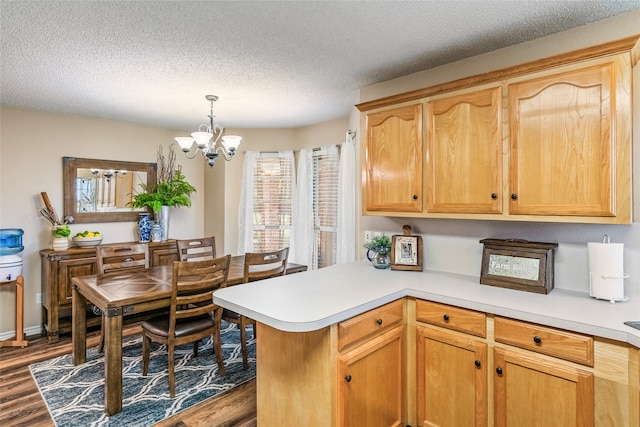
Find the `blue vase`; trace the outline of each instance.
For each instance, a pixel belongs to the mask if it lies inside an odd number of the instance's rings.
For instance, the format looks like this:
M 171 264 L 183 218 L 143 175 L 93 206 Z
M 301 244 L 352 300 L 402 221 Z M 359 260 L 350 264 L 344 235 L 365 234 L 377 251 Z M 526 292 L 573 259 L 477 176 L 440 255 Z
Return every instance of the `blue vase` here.
M 140 213 L 139 216 L 138 227 L 137 225 L 138 230 L 139 242 L 149 242 L 150 238 L 151 226 L 152 226 L 150 218 L 148 213 Z

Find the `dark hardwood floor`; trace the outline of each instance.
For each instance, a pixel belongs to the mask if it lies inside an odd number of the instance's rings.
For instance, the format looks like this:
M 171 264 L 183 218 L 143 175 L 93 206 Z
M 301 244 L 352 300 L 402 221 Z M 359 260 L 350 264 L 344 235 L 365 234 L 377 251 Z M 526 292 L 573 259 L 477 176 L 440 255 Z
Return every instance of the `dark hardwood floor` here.
M 46 338 L 38 337 L 28 337 L 29 344 L 26 348 L 14 347 L 0 347 L 0 423 L 3 427 L 24 426 L 53 427 L 54 424 L 28 368 L 30 364 L 71 352 L 71 336 L 61 336 L 59 343 L 49 344 Z M 255 379 L 182 412 L 155 425 L 155 427 L 256 427 L 256 396 Z M 99 331 L 89 333 L 86 346 L 96 346 L 99 340 Z M 128 336 L 141 332 L 139 325 L 132 325 L 125 328 L 123 335 Z

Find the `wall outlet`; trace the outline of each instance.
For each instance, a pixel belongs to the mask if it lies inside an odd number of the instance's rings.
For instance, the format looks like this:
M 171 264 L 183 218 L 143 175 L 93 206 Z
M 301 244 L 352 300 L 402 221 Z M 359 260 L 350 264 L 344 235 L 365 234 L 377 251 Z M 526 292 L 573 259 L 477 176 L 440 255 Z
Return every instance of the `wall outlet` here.
M 42 304 L 42 298 L 41 293 L 37 293 L 36 296 L 36 304 Z
M 376 232 L 373 232 L 373 236 L 374 238 L 377 237 L 381 237 L 383 233 L 378 231 L 374 231 Z
M 367 243 L 371 241 L 373 237 L 373 232 L 371 231 L 365 231 L 364 242 Z

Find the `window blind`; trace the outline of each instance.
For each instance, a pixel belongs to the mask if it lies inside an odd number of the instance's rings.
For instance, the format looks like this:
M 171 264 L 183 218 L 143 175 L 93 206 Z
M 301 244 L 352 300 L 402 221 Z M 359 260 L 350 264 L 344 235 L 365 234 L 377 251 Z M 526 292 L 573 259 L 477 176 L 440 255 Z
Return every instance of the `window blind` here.
M 322 150 L 314 150 L 312 155 L 313 163 L 313 204 L 314 226 L 314 252 L 312 257 L 313 269 L 320 268 L 335 264 L 336 260 L 337 242 L 338 181 L 340 155 L 338 149 Z
M 282 153 L 259 153 L 254 169 L 253 208 L 253 222 L 252 239 L 254 252 L 271 251 L 290 246 L 293 211 L 293 156 L 286 156 Z

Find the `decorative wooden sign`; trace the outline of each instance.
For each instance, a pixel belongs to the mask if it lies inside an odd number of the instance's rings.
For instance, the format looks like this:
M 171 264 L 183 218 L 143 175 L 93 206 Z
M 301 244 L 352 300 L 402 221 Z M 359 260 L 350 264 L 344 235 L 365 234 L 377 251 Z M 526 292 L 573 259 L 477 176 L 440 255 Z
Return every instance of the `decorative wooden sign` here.
M 390 268 L 393 270 L 399 270 L 422 271 L 422 254 L 423 250 L 422 237 L 417 235 L 411 235 L 411 227 L 408 225 L 403 225 L 403 235 L 396 235 L 392 236 L 391 255 L 391 261 Z
M 498 239 L 484 239 L 479 242 L 484 244 L 480 282 L 482 284 L 537 293 L 548 294 L 554 287 L 553 277 L 554 271 L 554 264 L 553 251 L 558 245 L 554 243 L 530 242 L 525 240 L 513 239 L 502 240 Z

